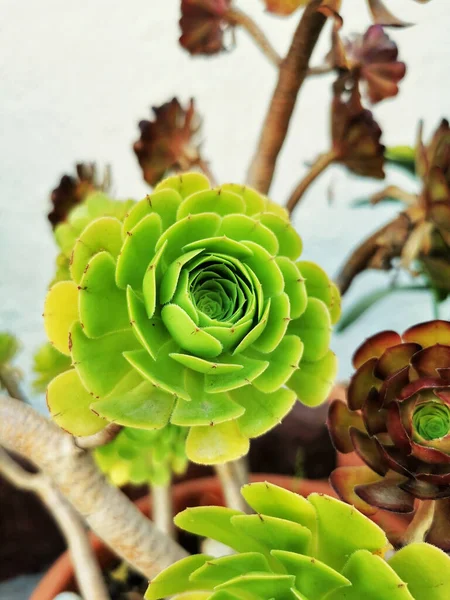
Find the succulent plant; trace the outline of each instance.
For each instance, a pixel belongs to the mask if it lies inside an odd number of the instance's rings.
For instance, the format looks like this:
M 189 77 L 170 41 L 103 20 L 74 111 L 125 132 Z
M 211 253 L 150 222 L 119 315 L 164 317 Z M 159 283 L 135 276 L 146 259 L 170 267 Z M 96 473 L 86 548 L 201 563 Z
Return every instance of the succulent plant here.
M 63 175 L 57 188 L 52 191 L 51 196 L 52 210 L 47 216 L 54 229 L 60 223 L 65 221 L 73 208 L 85 200 L 88 195 L 95 191 L 99 191 L 108 192 L 111 181 L 111 176 L 109 167 L 105 168 L 103 177 L 100 181 L 95 163 L 78 163 L 76 166 L 76 177 L 68 175 Z
M 422 140 L 422 126 L 420 126 L 415 157 L 411 148 L 404 146 L 391 149 L 386 152 L 386 161 L 395 163 L 421 179 L 421 190 L 416 194 L 408 192 L 396 186 L 391 185 L 373 196 L 370 202 L 376 204 L 394 200 L 404 204 L 405 208 L 396 217 L 366 239 L 357 247 L 343 267 L 337 279 L 341 292 L 345 293 L 357 276 L 368 269 L 390 270 L 400 268 L 413 278 L 420 276 L 422 284 L 404 287 L 393 284 L 384 290 L 377 290 L 363 298 L 343 316 L 342 325 L 350 324 L 378 299 L 398 290 L 414 288 L 431 291 L 435 300 L 439 302 L 445 299 L 450 293 L 450 128 L 447 120 L 443 119 L 426 146 Z
M 180 475 L 184 473 L 188 463 L 185 451 L 186 428 L 179 427 L 170 424 L 162 429 L 156 430 L 149 430 L 130 428 L 123 428 L 111 442 L 95 449 L 94 454 L 95 459 L 100 468 L 108 477 L 113 484 L 120 486 L 128 484 L 139 485 L 143 484 L 162 485 L 168 485 L 172 477 L 172 473 Z
M 133 148 L 143 172 L 144 179 L 149 185 L 154 186 L 166 176 L 172 172 L 187 171 L 201 162 L 199 133 L 201 125 L 201 120 L 195 108 L 194 99 L 190 100 L 187 109 L 183 108 L 177 98 L 173 98 L 170 102 L 165 103 L 161 106 L 152 108 L 155 116 L 153 121 L 143 120 L 138 124 L 141 134 L 140 139 L 134 144 Z
M 224 39 L 225 32 L 230 29 L 230 25 L 226 19 L 227 13 L 231 5 L 231 0 L 181 0 L 181 17 L 179 22 L 181 31 L 180 45 L 192 55 L 209 55 L 216 54 L 225 50 Z
M 450 529 L 448 517 L 450 510 L 450 322 L 435 320 L 412 327 L 401 336 L 391 331 L 382 332 L 367 340 L 355 353 L 353 363 L 357 370 L 351 380 L 348 392 L 348 404 L 338 400 L 331 403 L 329 415 L 329 429 L 336 448 L 341 452 L 347 453 L 355 450 L 368 466 L 355 468 L 340 467 L 332 473 L 331 480 L 333 485 L 342 498 L 366 513 L 373 513 L 376 507 L 398 512 L 413 512 L 415 499 L 425 500 L 437 499 L 434 521 L 426 539 L 438 546 L 450 551 Z
M 157 186 L 154 193 L 133 206 L 123 221 L 109 216 L 90 221 L 74 245 L 70 266 L 71 280 L 56 283 L 49 291 L 44 308 L 45 326 L 49 339 L 59 351 L 72 358 L 74 368 L 56 377 L 48 386 L 47 397 L 52 417 L 65 429 L 77 435 L 89 435 L 103 428 L 109 422 L 149 430 L 164 428 L 169 423 L 190 429 L 185 443 L 188 459 L 208 465 L 238 458 L 248 452 L 249 440 L 273 428 L 289 411 L 297 398 L 312 407 L 326 400 L 336 373 L 336 358 L 329 348 L 331 325 L 339 316 L 339 296 L 336 287 L 316 264 L 297 260 L 302 250 L 301 239 L 290 224 L 285 210 L 246 186 L 231 184 L 212 189 L 204 176 L 194 173 L 171 177 Z
M 384 178 L 384 153 L 385 147 L 380 143 L 381 131 L 371 112 L 362 106 L 359 90 L 355 87 L 347 100 L 342 93 L 335 93 L 332 105 L 331 125 L 332 135 L 332 146 L 336 162 L 343 164 L 351 171 L 359 175 L 377 178 Z
M 367 95 L 372 103 L 376 103 L 386 98 L 396 96 L 399 90 L 398 83 L 404 76 L 406 72 L 406 65 L 398 60 L 398 49 L 396 44 L 384 31 L 381 25 L 372 25 L 364 35 L 354 35 L 344 43 L 345 52 L 349 73 L 344 75 L 345 79 L 351 78 L 366 85 Z
M 145 599 L 150 600 L 171 597 L 187 600 L 362 600 L 444 600 L 450 596 L 450 558 L 434 546 L 424 543 L 417 543 L 407 546 L 388 559 L 386 555 L 390 547 L 384 532 L 375 524 L 352 507 L 326 495 L 312 494 L 306 499 L 291 492 L 267 483 L 255 483 L 244 487 L 241 494 L 257 514 L 247 515 L 231 509 L 219 507 L 192 507 L 177 515 L 175 522 L 179 527 L 197 535 L 210 537 L 232 548 L 237 553 L 219 558 L 203 555 L 190 556 L 165 570 L 151 581 Z

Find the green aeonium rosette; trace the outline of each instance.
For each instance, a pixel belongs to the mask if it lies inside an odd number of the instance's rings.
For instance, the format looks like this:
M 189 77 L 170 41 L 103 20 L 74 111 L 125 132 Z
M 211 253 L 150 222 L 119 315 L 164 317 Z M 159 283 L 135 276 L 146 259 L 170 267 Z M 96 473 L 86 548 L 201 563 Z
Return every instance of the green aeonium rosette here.
M 174 597 L 178 600 L 447 600 L 450 596 L 450 558 L 442 551 L 427 543 L 412 543 L 393 555 L 384 531 L 353 507 L 326 495 L 311 494 L 307 499 L 266 482 L 249 484 L 241 490 L 244 498 L 257 514 L 248 515 L 228 508 L 209 506 L 189 508 L 176 516 L 175 523 L 181 528 L 191 533 L 212 538 L 233 549 L 236 553 L 219 558 L 205 555 L 190 556 L 174 564 L 152 580 L 145 596 L 147 600 Z
M 95 218 L 83 229 L 74 245 L 70 263 L 70 280 L 56 283 L 49 291 L 44 310 L 47 335 L 58 350 L 72 357 L 73 368 L 54 378 L 47 389 L 48 405 L 55 421 L 75 435 L 91 435 L 110 422 L 141 429 L 161 429 L 169 423 L 190 429 L 186 441 L 187 457 L 195 462 L 213 464 L 235 459 L 248 452 L 249 439 L 261 435 L 273 427 L 289 412 L 296 398 L 314 407 L 326 399 L 336 372 L 336 357 L 329 349 L 331 325 L 339 315 L 339 293 L 318 265 L 298 259 L 302 249 L 301 239 L 290 224 L 286 211 L 248 187 L 229 184 L 211 190 L 208 180 L 200 174 L 189 174 L 168 178 L 156 187 L 154 193 L 134 205 L 122 221 L 112 216 Z
M 100 468 L 114 485 L 121 486 L 128 484 L 135 485 L 149 484 L 159 486 L 169 485 L 173 474 L 180 475 L 184 473 L 188 463 L 185 451 L 186 428 L 169 424 L 165 427 L 157 430 L 148 430 L 132 428 L 123 428 L 114 440 L 103 446 L 96 448 L 94 452 L 94 457 Z

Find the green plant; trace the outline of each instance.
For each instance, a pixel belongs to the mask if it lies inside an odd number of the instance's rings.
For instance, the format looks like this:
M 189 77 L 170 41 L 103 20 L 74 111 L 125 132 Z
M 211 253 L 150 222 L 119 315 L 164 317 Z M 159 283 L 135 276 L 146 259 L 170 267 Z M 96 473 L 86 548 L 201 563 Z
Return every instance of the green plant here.
M 326 400 L 336 372 L 336 358 L 329 348 L 331 325 L 339 316 L 339 294 L 322 270 L 313 263 L 297 260 L 302 248 L 300 238 L 290 224 L 286 211 L 249 188 L 232 184 L 210 189 L 208 180 L 198 173 L 172 177 L 158 185 L 154 193 L 133 206 L 121 222 L 111 216 L 90 220 L 73 246 L 70 268 L 71 280 L 55 283 L 47 296 L 44 312 L 47 335 L 58 351 L 71 356 L 74 368 L 56 377 L 48 386 L 48 404 L 56 422 L 76 435 L 89 435 L 104 428 L 108 421 L 129 427 L 160 429 L 170 423 L 189 429 L 186 445 L 188 458 L 201 463 L 220 463 L 246 454 L 250 439 L 272 428 L 286 415 L 297 397 L 311 407 Z
M 158 430 L 148 430 L 129 428 L 123 428 L 111 442 L 94 450 L 96 462 L 112 483 L 118 486 L 129 484 L 137 485 L 148 484 L 159 486 L 168 485 L 171 481 L 173 473 L 180 475 L 185 472 L 187 465 L 187 460 L 185 448 L 186 429 L 169 424 L 165 428 Z
M 368 467 L 340 467 L 331 475 L 331 482 L 342 498 L 368 514 L 375 512 L 373 506 L 399 512 L 413 512 L 415 498 L 423 501 L 436 500 L 426 532 L 426 540 L 446 550 L 450 550 L 450 534 L 448 516 L 450 512 L 450 376 L 450 323 L 446 321 L 431 321 L 408 329 L 402 336 L 390 331 L 380 333 L 366 341 L 355 353 L 353 363 L 357 370 L 348 387 L 348 405 L 336 399 L 330 407 L 329 428 L 334 444 L 340 452 L 348 453 L 355 450 Z
M 176 598 L 194 600 L 362 600 L 445 600 L 450 595 L 450 558 L 440 550 L 426 543 L 411 544 L 388 558 L 389 544 L 384 532 L 376 525 L 352 507 L 327 495 L 311 494 L 307 499 L 286 490 L 267 483 L 255 483 L 243 487 L 242 494 L 257 514 L 247 515 L 222 507 L 202 507 L 190 508 L 177 515 L 175 521 L 178 526 L 191 533 L 212 538 L 232 548 L 237 553 L 219 558 L 203 555 L 188 557 L 165 570 L 151 582 L 146 595 L 146 600 L 155 600 L 177 594 Z

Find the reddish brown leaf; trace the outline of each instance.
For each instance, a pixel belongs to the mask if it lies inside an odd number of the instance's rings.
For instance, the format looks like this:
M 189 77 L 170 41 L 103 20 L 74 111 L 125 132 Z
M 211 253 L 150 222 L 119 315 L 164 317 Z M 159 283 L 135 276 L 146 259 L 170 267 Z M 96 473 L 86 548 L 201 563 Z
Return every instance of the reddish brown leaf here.
M 398 61 L 398 48 L 394 41 L 389 38 L 379 24 L 370 27 L 364 35 L 353 36 L 344 44 L 351 76 L 366 83 L 368 98 L 374 103 L 378 102 L 386 98 L 394 96 L 398 93 L 398 83 L 404 76 L 406 72 L 406 67 L 405 63 Z
M 347 405 L 341 400 L 334 400 L 331 404 L 329 410 L 327 424 L 332 441 L 335 447 L 339 452 L 346 453 L 353 452 L 354 448 L 350 435 L 350 428 L 353 427 L 363 431 L 365 429 L 361 415 L 348 409 Z
M 144 180 L 154 187 L 169 171 L 186 171 L 200 162 L 199 135 L 201 120 L 195 110 L 194 101 L 190 100 L 187 109 L 183 109 L 178 100 L 174 98 L 169 102 L 157 107 L 152 107 L 155 117 L 153 121 L 144 120 L 139 123 L 141 138 L 134 144 L 133 148 L 143 172 Z
M 408 455 L 411 453 L 411 443 L 410 436 L 411 432 L 410 419 L 410 414 L 414 410 L 415 402 L 407 403 L 400 408 L 399 404 L 396 402 L 392 402 L 387 409 L 387 430 L 394 444 L 400 449 Z
M 360 485 L 355 488 L 355 493 L 367 503 L 380 508 L 395 512 L 404 513 L 411 513 L 414 509 L 414 497 L 399 487 L 399 485 L 403 480 L 395 474 L 391 477 L 386 477 L 381 481 L 369 484 Z
M 386 410 L 382 406 L 380 395 L 376 389 L 372 388 L 367 397 L 362 408 L 362 415 L 367 433 L 371 436 L 387 432 L 386 417 Z
M 385 148 L 380 142 L 381 130 L 370 111 L 362 107 L 357 89 L 355 87 L 349 100 L 344 101 L 339 94 L 335 95 L 332 105 L 332 133 L 333 149 L 336 155 L 336 161 L 342 163 L 350 170 L 359 175 L 377 178 L 384 178 L 384 154 Z
M 419 324 L 408 329 L 402 336 L 404 341 L 417 343 L 425 348 L 436 344 L 440 344 L 450 346 L 450 322 L 442 320 L 434 320 Z
M 440 370 L 443 369 L 450 368 L 450 346 L 434 345 L 424 349 L 414 355 L 411 361 L 412 366 L 420 377 L 433 378 L 440 377 Z
M 181 30 L 180 45 L 193 55 L 203 54 L 208 55 L 215 54 L 224 50 L 224 33 L 230 27 L 226 19 L 226 14 L 231 4 L 231 0 L 181 0 L 181 17 L 179 22 Z
M 381 382 L 374 374 L 374 369 L 377 363 L 377 359 L 375 357 L 368 360 L 362 364 L 351 378 L 347 393 L 348 405 L 351 410 L 357 410 L 361 409 L 371 389 L 374 388 L 379 389 Z
M 377 444 L 376 439 L 370 437 L 366 434 L 355 428 L 350 428 L 350 435 L 354 448 L 357 453 L 368 466 L 379 475 L 385 475 L 388 469 L 387 465 L 379 451 L 379 444 Z
M 330 482 L 333 487 L 342 500 L 353 506 L 364 514 L 368 515 L 372 515 L 376 513 L 378 509 L 363 501 L 355 492 L 355 487 L 362 485 L 381 481 L 382 477 L 378 475 L 367 466 L 360 466 L 358 467 L 340 467 L 334 470 L 330 476 Z
M 52 209 L 48 215 L 48 218 L 53 228 L 60 223 L 66 220 L 70 212 L 76 205 L 80 203 L 92 192 L 98 190 L 107 192 L 109 190 L 110 182 L 110 171 L 108 166 L 105 170 L 102 178 L 99 177 L 95 163 L 78 163 L 76 166 L 76 176 L 63 175 L 57 188 L 52 191 L 51 196 Z
M 394 331 L 383 331 L 367 339 L 357 350 L 353 356 L 353 367 L 358 368 L 366 361 L 373 357 L 378 358 L 382 356 L 386 349 L 401 343 L 401 338 L 399 334 Z
M 409 368 L 405 367 L 399 371 L 384 381 L 384 382 L 380 389 L 380 396 L 384 407 L 388 407 L 391 402 L 398 400 L 399 397 L 402 390 L 409 382 Z
M 421 350 L 421 346 L 414 343 L 403 343 L 386 349 L 382 356 L 379 359 L 376 366 L 375 372 L 377 376 L 384 379 L 389 377 L 398 371 L 409 365 L 412 358 L 417 352 Z

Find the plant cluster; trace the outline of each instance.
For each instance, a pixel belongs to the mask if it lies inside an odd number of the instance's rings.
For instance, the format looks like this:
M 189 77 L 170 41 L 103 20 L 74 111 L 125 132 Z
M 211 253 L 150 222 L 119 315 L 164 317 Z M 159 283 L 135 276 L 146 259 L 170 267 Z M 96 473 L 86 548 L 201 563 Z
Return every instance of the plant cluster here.
M 357 453 L 364 465 L 336 468 L 330 480 L 342 500 L 315 493 L 306 498 L 268 483 L 249 484 L 244 461 L 251 440 L 275 428 L 289 413 L 297 399 L 311 409 L 328 400 L 337 372 L 337 358 L 330 349 L 332 327 L 340 320 L 340 294 L 365 269 L 402 269 L 423 277 L 440 301 L 450 293 L 450 127 L 444 119 L 427 146 L 420 135 L 415 152 L 407 147 L 386 149 L 371 106 L 397 95 L 407 68 L 386 28 L 408 26 L 380 0 L 367 0 L 373 22 L 364 33 L 343 37 L 342 0 L 263 0 L 260 6 L 278 17 L 302 13 L 287 57 L 280 57 L 258 25 L 231 0 L 180 0 L 180 46 L 193 56 L 222 54 L 234 48 L 240 28 L 246 30 L 279 75 L 246 184 L 216 184 L 202 146 L 202 121 L 193 98 L 185 105 L 176 97 L 152 109 L 152 118 L 139 122 L 139 138 L 132 147 L 151 193 L 139 201 L 111 198 L 109 168 L 101 179 L 94 164 L 78 164 L 76 177 L 65 175 L 51 195 L 49 219 L 59 252 L 55 274 L 44 303 L 44 325 L 49 341 L 35 353 L 35 390 L 45 391 L 52 424 L 24 403 L 0 395 L 0 444 L 37 462 L 38 474 L 26 473 L 0 448 L 0 471 L 18 485 L 35 491 L 55 513 L 73 552 L 80 588 L 87 600 L 107 600 L 104 582 L 90 549 L 79 514 L 123 559 L 152 580 L 145 597 L 149 600 L 172 596 L 184 600 L 444 600 L 450 596 L 450 548 L 450 323 L 439 319 L 411 327 L 401 336 L 389 330 L 369 338 L 357 351 L 346 401 L 336 400 L 330 404 L 328 427 L 338 453 Z M 369 238 L 353 254 L 334 284 L 318 264 L 302 258 L 302 242 L 289 217 L 315 179 L 334 163 L 359 176 L 383 179 L 386 161 L 403 167 L 421 180 L 419 193 L 410 194 L 391 186 L 376 196 L 374 203 L 393 197 L 407 205 L 400 215 Z M 287 134 L 299 90 L 309 77 L 333 75 L 329 148 L 314 161 L 283 206 L 268 197 L 277 159 Z M 187 532 L 219 543 L 234 552 L 218 558 L 205 554 L 188 556 L 173 538 L 170 483 L 174 474 L 184 474 L 188 461 L 216 467 L 227 507 L 191 507 L 177 515 L 174 524 Z M 24 401 L 11 362 L 19 346 L 12 336 L 0 334 L 0 389 Z M 370 519 L 379 509 L 416 514 L 393 548 L 385 532 Z M 154 528 L 107 479 L 116 486 L 147 484 L 152 489 Z M 310 66 L 311 53 L 327 20 L 331 22 L 331 46 L 321 65 Z M 340 322 L 348 325 L 372 304 L 373 296 Z

